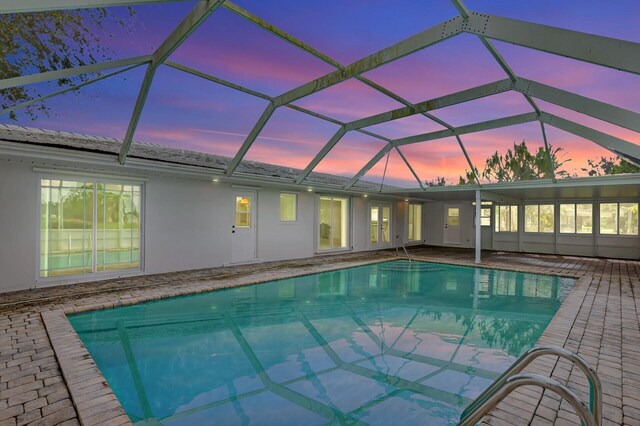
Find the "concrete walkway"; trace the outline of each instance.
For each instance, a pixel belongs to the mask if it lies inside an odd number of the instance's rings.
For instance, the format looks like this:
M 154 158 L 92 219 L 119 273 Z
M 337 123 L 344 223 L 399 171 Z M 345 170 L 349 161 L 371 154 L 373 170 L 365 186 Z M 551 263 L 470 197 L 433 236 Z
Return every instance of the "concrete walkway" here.
M 201 270 L 28 291 L 0 295 L 0 425 L 31 424 L 93 424 L 128 424 L 128 419 L 74 333 L 67 328 L 63 313 L 136 303 L 143 301 L 336 269 L 394 258 L 395 252 L 381 251 Z M 493 253 L 484 253 L 483 266 L 503 269 L 580 277 L 578 282 L 540 339 L 539 344 L 557 344 L 577 352 L 597 369 L 604 386 L 604 424 L 640 425 L 640 295 L 640 262 L 552 256 Z M 569 405 L 553 395 L 531 388 L 524 388 L 506 399 L 485 421 L 490 424 L 578 424 L 578 419 Z M 565 362 L 547 356 L 532 364 L 528 370 L 558 378 L 586 399 L 588 391 L 587 383 L 581 372 Z M 472 265 L 473 251 L 429 248 L 411 250 L 412 257 L 440 262 Z

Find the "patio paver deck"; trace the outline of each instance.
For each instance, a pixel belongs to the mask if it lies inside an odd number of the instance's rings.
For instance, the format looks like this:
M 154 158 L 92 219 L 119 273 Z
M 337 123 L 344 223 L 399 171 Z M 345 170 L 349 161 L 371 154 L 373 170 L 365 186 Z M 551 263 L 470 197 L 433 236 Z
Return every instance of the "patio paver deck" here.
M 384 251 L 338 255 L 269 263 L 216 268 L 25 291 L 0 295 L 0 425 L 33 424 L 127 424 L 128 420 L 93 362 L 80 345 L 62 313 L 113 306 L 311 273 L 389 259 L 395 252 Z M 538 343 L 560 345 L 578 353 L 597 369 L 603 384 L 604 396 L 604 424 L 640 425 L 640 262 L 630 261 L 506 253 L 484 253 L 483 266 L 494 268 L 581 277 L 579 281 L 556 315 Z M 531 388 L 524 388 L 508 397 L 484 421 L 489 424 L 578 424 L 577 417 L 569 405 L 550 393 Z M 559 378 L 585 399 L 588 392 L 587 382 L 580 371 L 566 362 L 547 357 L 535 362 L 526 370 Z M 436 248 L 411 249 L 411 257 L 440 262 L 473 265 L 473 251 Z

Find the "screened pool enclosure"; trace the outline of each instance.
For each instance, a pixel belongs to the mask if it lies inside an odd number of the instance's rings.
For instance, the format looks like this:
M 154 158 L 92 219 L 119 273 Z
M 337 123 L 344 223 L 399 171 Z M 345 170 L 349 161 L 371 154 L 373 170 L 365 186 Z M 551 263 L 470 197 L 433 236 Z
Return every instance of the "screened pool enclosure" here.
M 299 191 L 318 195 L 312 213 L 314 252 L 352 250 L 359 235 L 368 249 L 389 248 L 401 242 L 476 247 L 478 262 L 481 248 L 558 253 L 571 251 L 570 246 L 593 247 L 583 255 L 636 257 L 638 249 L 639 109 L 640 40 L 632 18 L 639 11 L 636 2 L 564 2 L 551 13 L 543 6 L 474 0 L 464 1 L 396 2 L 382 6 L 353 2 L 232 1 L 134 0 L 0 1 L 0 14 L 16 31 L 4 59 L 2 130 L 9 154 L 26 150 L 11 144 L 63 148 L 64 170 L 46 165 L 39 175 L 39 277 L 142 268 L 146 177 L 125 172 L 151 160 L 161 172 L 170 167 L 230 185 L 265 185 L 280 189 L 278 224 L 305 225 Z M 256 223 L 257 193 L 235 190 L 233 233 L 248 239 L 231 250 L 258 260 L 260 238 L 249 231 Z M 87 160 L 77 152 L 106 154 L 99 169 L 69 176 L 68 168 Z M 354 226 L 352 197 L 372 196 L 366 207 L 366 226 Z M 608 253 L 618 237 L 628 251 Z M 179 218 L 166 226 L 180 228 Z

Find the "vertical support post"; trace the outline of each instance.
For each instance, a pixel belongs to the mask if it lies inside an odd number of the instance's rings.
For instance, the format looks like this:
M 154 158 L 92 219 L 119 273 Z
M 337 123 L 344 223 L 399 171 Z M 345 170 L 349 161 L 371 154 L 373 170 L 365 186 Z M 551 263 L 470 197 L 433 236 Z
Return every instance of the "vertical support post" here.
M 480 190 L 476 190 L 476 199 L 475 230 L 475 263 L 477 264 L 481 263 L 481 243 L 482 245 L 481 236 L 481 194 Z

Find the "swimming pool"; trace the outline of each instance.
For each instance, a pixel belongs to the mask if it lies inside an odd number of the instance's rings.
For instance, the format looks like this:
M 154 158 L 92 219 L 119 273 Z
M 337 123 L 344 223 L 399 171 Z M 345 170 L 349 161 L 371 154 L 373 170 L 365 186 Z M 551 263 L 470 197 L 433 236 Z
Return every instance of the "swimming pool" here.
M 133 422 L 174 425 L 211 424 L 319 425 L 324 424 L 456 424 L 464 407 L 525 351 L 534 345 L 574 284 L 574 279 L 422 262 L 393 261 L 259 284 L 74 315 L 69 319 Z

